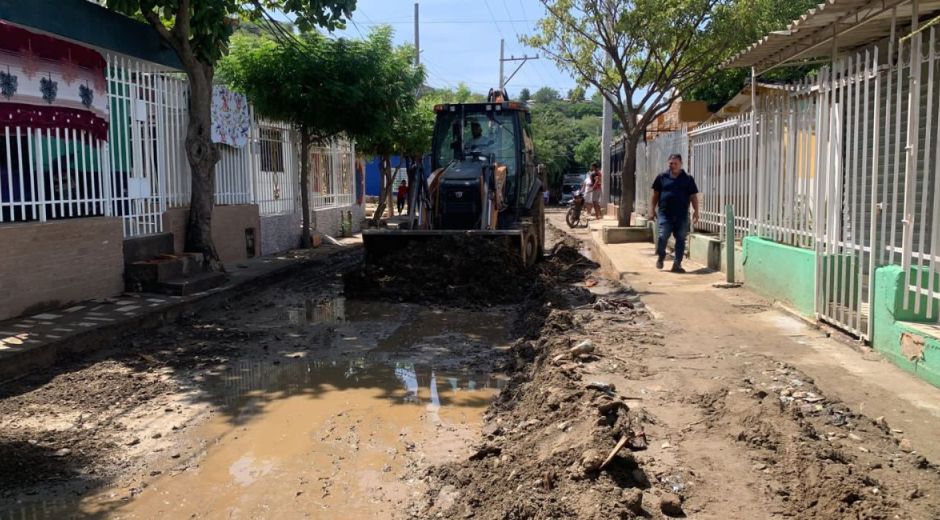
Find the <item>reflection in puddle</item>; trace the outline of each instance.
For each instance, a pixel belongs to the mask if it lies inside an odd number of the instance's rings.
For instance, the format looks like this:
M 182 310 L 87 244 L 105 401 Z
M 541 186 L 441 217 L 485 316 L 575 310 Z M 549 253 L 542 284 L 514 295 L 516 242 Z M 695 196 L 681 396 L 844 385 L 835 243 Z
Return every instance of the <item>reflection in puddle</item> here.
M 289 359 L 274 364 L 270 361 L 248 360 L 237 362 L 224 373 L 205 378 L 206 389 L 222 412 L 232 417 L 235 422 L 243 421 L 262 411 L 265 403 L 298 395 L 320 399 L 332 392 L 354 389 L 377 389 L 381 398 L 389 400 L 393 404 L 420 403 L 419 395 L 428 392 L 425 400 L 436 406 L 449 406 L 452 402 L 451 396 L 463 391 L 500 390 L 504 380 L 489 374 L 453 373 L 443 372 L 439 375 L 432 366 L 405 362 L 387 363 L 371 362 L 365 359 L 344 362 L 336 361 L 325 362 L 305 359 Z M 439 380 L 446 381 L 447 388 L 443 396 L 439 390 Z M 321 406 L 330 406 L 334 404 L 326 400 Z
M 253 483 L 259 478 L 270 473 L 274 468 L 274 464 L 271 460 L 261 461 L 257 461 L 251 453 L 243 456 L 230 466 L 229 473 L 232 477 L 234 481 L 242 486 L 247 486 Z
M 345 320 L 345 299 L 341 297 L 317 303 L 315 303 L 311 300 L 304 300 L 304 308 L 288 308 L 287 311 L 288 322 L 293 325 L 301 325 L 305 323 L 335 323 Z
M 475 312 L 338 300 L 306 301 L 300 306 L 277 309 L 283 326 L 292 328 L 286 349 L 303 349 L 304 357 L 285 357 L 286 351 L 260 359 L 239 359 L 213 370 L 194 374 L 199 392 L 194 400 L 211 403 L 215 412 L 205 423 L 179 436 L 179 443 L 201 447 L 195 460 L 173 459 L 162 473 L 149 478 L 144 489 L 100 488 L 79 499 L 48 501 L 40 497 L 23 497 L 23 503 L 0 505 L 0 520 L 51 518 L 296 518 L 301 511 L 313 518 L 391 518 L 402 512 L 399 508 L 416 490 L 415 471 L 428 461 L 442 462 L 467 455 L 469 443 L 478 437 L 484 411 L 505 381 L 490 372 L 494 351 L 507 347 L 509 321 L 505 311 Z M 259 315 L 256 324 L 270 331 L 270 316 Z

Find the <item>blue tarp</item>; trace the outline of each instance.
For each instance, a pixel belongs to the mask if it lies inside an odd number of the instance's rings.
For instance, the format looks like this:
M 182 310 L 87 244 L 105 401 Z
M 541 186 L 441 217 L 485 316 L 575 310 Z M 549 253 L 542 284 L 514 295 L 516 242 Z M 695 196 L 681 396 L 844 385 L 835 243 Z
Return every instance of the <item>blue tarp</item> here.
M 380 158 L 377 157 L 366 163 L 366 196 L 380 196 Z M 392 186 L 397 186 L 401 179 L 406 178 L 404 159 L 397 156 L 391 156 L 391 164 L 393 169 L 400 169 Z M 425 174 L 429 176 L 430 170 L 430 155 L 424 157 L 423 161 Z

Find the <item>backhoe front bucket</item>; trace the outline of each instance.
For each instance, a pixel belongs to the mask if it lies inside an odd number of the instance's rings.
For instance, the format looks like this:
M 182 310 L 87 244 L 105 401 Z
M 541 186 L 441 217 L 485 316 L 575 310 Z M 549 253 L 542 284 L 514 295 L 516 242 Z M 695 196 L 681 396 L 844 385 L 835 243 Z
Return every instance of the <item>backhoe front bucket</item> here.
M 389 229 L 371 229 L 362 231 L 362 235 L 365 252 L 366 263 L 377 263 L 387 256 L 406 247 L 412 243 L 439 240 L 446 237 L 479 237 L 491 240 L 504 241 L 507 247 L 514 251 L 517 251 L 521 258 L 524 253 L 524 235 L 522 230 L 411 230 Z

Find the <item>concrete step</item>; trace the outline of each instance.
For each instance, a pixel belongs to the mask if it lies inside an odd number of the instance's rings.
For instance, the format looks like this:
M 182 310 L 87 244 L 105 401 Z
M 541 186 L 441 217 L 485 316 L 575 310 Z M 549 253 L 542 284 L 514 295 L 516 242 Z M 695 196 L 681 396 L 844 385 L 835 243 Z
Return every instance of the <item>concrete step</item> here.
M 226 282 L 227 277 L 224 273 L 218 272 L 200 272 L 158 283 L 157 292 L 178 296 L 186 296 L 205 291 L 218 287 Z
M 158 233 L 125 239 L 123 243 L 124 264 L 126 265 L 155 258 L 165 255 L 172 255 L 174 252 L 174 238 L 172 233 Z
M 157 291 L 159 284 L 166 281 L 183 277 L 193 273 L 202 271 L 199 255 L 183 254 L 185 255 L 164 255 L 154 258 L 135 262 L 125 265 L 124 277 L 125 281 L 125 289 L 130 292 L 153 292 Z
M 124 271 L 125 289 L 130 292 L 154 292 L 159 284 L 161 282 L 182 277 L 184 272 L 182 259 L 174 257 L 170 258 L 157 258 L 143 261 L 139 261 L 126 265 Z

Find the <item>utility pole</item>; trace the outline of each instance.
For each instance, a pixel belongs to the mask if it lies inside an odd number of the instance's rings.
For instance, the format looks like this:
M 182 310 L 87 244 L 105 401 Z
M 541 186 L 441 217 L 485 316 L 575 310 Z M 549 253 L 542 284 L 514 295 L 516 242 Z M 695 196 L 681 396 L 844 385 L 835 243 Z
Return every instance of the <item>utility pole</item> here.
M 420 65 L 420 51 L 419 28 L 419 3 L 415 1 L 414 8 L 414 42 L 416 54 L 415 57 L 415 64 L 416 66 Z
M 502 90 L 504 86 L 504 64 L 505 60 L 504 55 L 505 46 L 504 43 L 504 39 L 500 39 L 500 48 L 499 71 L 499 89 Z
M 539 55 L 531 56 L 524 55 L 520 57 L 516 57 L 512 55 L 508 58 L 505 57 L 505 46 L 504 39 L 500 39 L 500 53 L 499 84 L 499 89 L 503 90 L 505 86 L 512 79 L 525 63 L 526 61 L 539 59 Z M 509 76 L 508 78 L 505 77 L 504 68 L 504 64 L 507 62 L 521 62 Z

